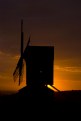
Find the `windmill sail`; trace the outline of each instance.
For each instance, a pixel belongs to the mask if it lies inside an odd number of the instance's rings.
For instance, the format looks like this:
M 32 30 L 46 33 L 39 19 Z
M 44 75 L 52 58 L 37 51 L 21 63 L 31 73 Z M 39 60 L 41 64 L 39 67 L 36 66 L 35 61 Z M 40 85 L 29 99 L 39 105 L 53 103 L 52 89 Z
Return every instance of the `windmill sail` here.
M 23 54 L 23 20 L 21 20 L 21 58 L 24 59 L 22 58 Z
M 23 75 L 24 71 L 23 73 L 24 69 L 24 66 L 23 59 L 22 57 L 21 62 L 19 66 L 19 86 L 20 84 L 23 80 Z
M 24 59 L 20 58 L 17 65 L 15 70 L 13 74 L 14 81 L 16 81 L 19 76 L 19 86 L 22 81 L 23 77 L 24 65 L 23 60 Z
M 19 75 L 19 86 L 21 82 L 22 82 L 23 78 L 23 69 L 24 71 L 23 66 L 24 66 L 23 59 L 23 20 L 21 20 L 21 56 L 19 60 L 15 70 L 13 74 L 14 80 L 15 82 Z
M 20 84 L 23 80 L 23 64 L 24 66 L 23 61 L 23 20 L 21 20 L 21 59 L 19 67 L 19 86 Z
M 30 39 L 30 35 L 29 37 L 26 48 L 25 49 L 23 53 L 23 20 L 21 20 L 21 56 L 18 62 L 15 70 L 13 74 L 14 81 L 16 81 L 19 76 L 19 86 L 20 84 L 23 80 L 24 66 L 24 61 L 23 58 L 24 60 L 24 55 L 27 48 L 28 45 L 29 47 Z

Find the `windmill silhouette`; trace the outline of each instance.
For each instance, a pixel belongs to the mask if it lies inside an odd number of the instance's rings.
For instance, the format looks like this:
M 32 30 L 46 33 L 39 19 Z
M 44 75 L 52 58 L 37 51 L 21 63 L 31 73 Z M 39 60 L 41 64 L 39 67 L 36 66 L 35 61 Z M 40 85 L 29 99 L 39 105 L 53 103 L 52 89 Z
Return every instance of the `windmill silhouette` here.
M 16 67 L 16 68 L 13 74 L 14 80 L 15 82 L 17 78 L 19 75 L 19 86 L 23 80 L 23 71 L 24 65 L 23 60 L 25 60 L 26 64 L 26 86 L 29 88 L 34 88 L 34 89 L 36 88 L 43 87 L 47 85 L 51 85 L 54 88 L 59 91 L 59 90 L 54 87 L 53 84 L 54 83 L 53 80 L 54 71 L 53 73 L 54 59 L 54 47 L 52 46 L 29 46 L 30 41 L 30 37 L 29 37 L 27 45 L 24 51 L 23 50 L 23 20 L 21 20 L 21 55 Z

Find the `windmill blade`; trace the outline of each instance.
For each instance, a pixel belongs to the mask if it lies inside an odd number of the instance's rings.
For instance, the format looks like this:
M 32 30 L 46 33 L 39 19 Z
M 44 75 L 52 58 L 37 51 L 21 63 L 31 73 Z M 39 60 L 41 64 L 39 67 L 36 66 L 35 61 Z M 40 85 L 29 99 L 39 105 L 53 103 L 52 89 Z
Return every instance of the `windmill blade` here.
M 31 35 L 30 34 L 27 44 L 27 46 L 29 46 L 30 40 Z
M 24 50 L 23 56 L 21 53 L 21 56 L 19 64 L 18 63 L 19 69 L 19 86 L 23 80 L 24 68 L 24 63 L 23 58 L 25 57 L 23 57 L 25 52 Z M 30 35 L 29 37 L 26 48 L 29 46 L 30 40 Z
M 22 58 L 19 68 L 19 86 L 23 80 L 24 68 L 24 63 Z
M 19 76 L 19 86 L 20 84 L 23 80 L 24 67 L 24 65 L 23 58 L 20 58 L 17 65 L 15 70 L 13 74 L 14 83 L 16 81 Z
M 19 85 L 20 83 L 20 78 L 22 74 L 22 70 L 23 60 L 23 20 L 21 20 L 21 56 L 18 62 L 15 70 L 13 74 L 14 80 L 15 82 L 19 75 Z
M 30 41 L 30 37 L 32 36 L 29 36 L 29 38 L 25 49 L 23 55 L 25 55 L 28 45 L 29 47 Z
M 17 71 L 19 68 L 19 66 L 21 62 L 21 57 L 18 62 L 15 70 L 13 74 L 13 76 L 15 76 L 17 72 Z
M 23 75 L 24 71 L 23 73 L 24 69 L 24 62 L 23 61 L 26 50 L 29 45 L 30 41 L 30 35 L 29 37 L 26 48 L 25 49 L 23 53 L 23 36 L 24 38 L 23 34 L 24 36 L 23 29 L 23 20 L 21 20 L 21 56 L 18 62 L 15 70 L 13 74 L 14 81 L 16 81 L 19 76 L 19 86 L 20 84 L 23 80 Z
M 13 78 L 14 82 L 17 80 L 19 73 L 19 68 L 16 68 L 16 69 L 13 74 Z
M 22 58 L 20 58 L 18 62 L 15 70 L 13 74 L 14 80 L 15 82 L 16 80 L 19 75 L 19 69 L 21 65 L 22 61 Z

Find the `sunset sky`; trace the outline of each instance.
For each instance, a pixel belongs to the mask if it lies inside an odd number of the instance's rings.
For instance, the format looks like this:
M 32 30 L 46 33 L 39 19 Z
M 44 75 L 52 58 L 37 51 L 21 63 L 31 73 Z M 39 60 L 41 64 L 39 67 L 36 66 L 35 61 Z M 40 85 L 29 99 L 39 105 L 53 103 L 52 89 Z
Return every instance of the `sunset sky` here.
M 55 49 L 54 56 L 55 60 L 54 61 L 54 85 L 60 90 L 81 90 L 81 1 L 79 0 L 73 0 L 75 1 L 67 0 L 0 0 L 0 90 L 17 90 L 22 87 L 23 85 L 24 87 L 25 82 L 21 85 L 21 87 L 18 86 L 18 83 L 14 83 L 13 78 L 13 72 L 15 68 L 19 58 L 20 54 L 20 37 L 21 37 L 20 33 L 20 29 L 21 19 L 25 20 L 24 21 L 24 47 L 25 49 L 30 33 L 31 35 L 31 40 L 30 45 L 44 45 L 55 46 L 54 51 Z M 25 76 L 24 79 L 25 80 Z

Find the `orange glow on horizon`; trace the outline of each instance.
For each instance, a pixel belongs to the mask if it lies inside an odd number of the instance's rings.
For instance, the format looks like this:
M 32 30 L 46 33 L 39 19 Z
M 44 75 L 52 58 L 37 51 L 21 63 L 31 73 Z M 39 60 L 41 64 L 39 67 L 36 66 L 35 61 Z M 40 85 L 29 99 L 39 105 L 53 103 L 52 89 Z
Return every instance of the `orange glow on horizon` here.
M 60 61 L 59 63 L 56 59 L 55 61 L 56 61 L 54 65 L 54 79 L 53 83 L 54 81 L 53 85 L 58 89 L 61 91 L 64 90 L 81 90 L 81 67 L 79 66 L 74 66 L 74 63 L 72 66 L 72 62 L 74 62 L 74 59 L 73 61 L 71 60 L 68 61 L 59 60 Z M 18 90 L 25 86 L 26 86 L 26 66 L 24 66 L 24 76 L 23 81 L 19 87 L 18 83 L 18 79 L 14 84 L 13 76 L 14 75 L 12 75 L 16 64 L 17 64 L 19 56 L 12 56 L 8 54 L 0 52 L 0 65 L 2 65 L 2 67 L 1 67 L 4 71 L 3 70 L 0 74 L 0 90 Z M 5 62 L 2 60 L 6 60 Z M 70 65 L 68 66 L 65 65 Z M 62 61 L 62 63 L 60 62 Z M 56 63 L 57 61 L 57 65 Z
M 67 78 L 65 77 L 64 78 L 61 78 L 58 73 L 56 74 L 56 71 L 54 75 L 56 76 L 54 77 L 54 85 L 56 88 L 59 89 L 60 91 L 66 91 L 66 90 L 81 90 L 81 80 L 77 80 L 75 81 L 75 80 L 67 80 Z M 58 75 L 58 76 L 57 76 Z

